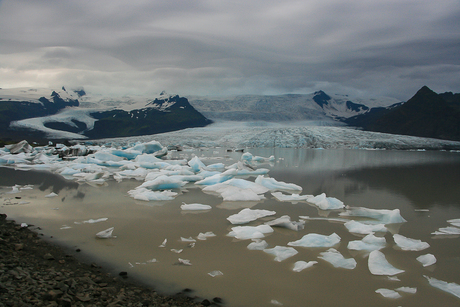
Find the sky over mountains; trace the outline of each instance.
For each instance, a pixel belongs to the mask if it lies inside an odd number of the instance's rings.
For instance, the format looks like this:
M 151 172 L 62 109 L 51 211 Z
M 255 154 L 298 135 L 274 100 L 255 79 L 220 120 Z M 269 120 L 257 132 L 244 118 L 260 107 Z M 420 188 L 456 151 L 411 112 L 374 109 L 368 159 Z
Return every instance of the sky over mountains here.
M 407 101 L 422 85 L 427 85 L 436 92 L 460 92 L 460 2 L 456 0 L 424 1 L 413 0 L 349 1 L 334 0 L 316 1 L 196 1 L 104 0 L 98 1 L 42 0 L 2 0 L 0 6 L 0 87 L 83 87 L 90 92 L 113 95 L 158 93 L 163 90 L 184 95 L 217 95 L 307 93 L 320 90 L 366 96 L 389 96 Z

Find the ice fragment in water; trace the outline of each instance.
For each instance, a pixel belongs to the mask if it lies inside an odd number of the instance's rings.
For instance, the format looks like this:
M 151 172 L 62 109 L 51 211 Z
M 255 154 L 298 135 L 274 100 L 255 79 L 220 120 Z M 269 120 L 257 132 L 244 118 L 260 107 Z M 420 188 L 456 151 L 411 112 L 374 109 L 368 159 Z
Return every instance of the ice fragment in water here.
M 58 196 L 59 195 L 53 192 L 49 193 L 51 194 L 48 194 L 44 197 L 49 198 L 50 198 Z
M 457 297 L 460 298 L 460 285 L 459 285 L 455 283 L 450 283 L 433 278 L 426 276 L 424 276 L 428 281 L 430 285 L 441 290 L 449 293 L 452 294 Z
M 453 225 L 453 226 L 460 227 L 460 219 L 449 219 L 451 220 L 447 220 L 447 222 Z
M 374 275 L 386 275 L 390 276 L 399 274 L 404 272 L 404 270 L 401 270 L 394 267 L 388 262 L 384 254 L 378 250 L 374 250 L 369 254 L 368 265 L 370 272 Z
M 333 210 L 340 209 L 344 208 L 344 203 L 336 198 L 330 197 L 326 197 L 326 196 L 325 192 L 321 194 L 314 197 L 308 198 L 308 202 L 316 205 L 319 209 L 324 210 Z
M 138 187 L 139 188 L 144 188 L 152 190 L 164 190 L 171 189 L 180 188 L 186 184 L 187 182 L 164 175 L 162 175 L 152 180 L 144 182 L 143 184 Z
M 267 248 L 268 247 L 268 243 L 264 240 L 258 239 L 253 239 L 253 242 L 248 245 L 247 248 L 250 250 L 263 250 Z
M 112 228 L 109 228 L 103 231 L 97 233 L 96 236 L 98 238 L 102 238 L 104 239 L 109 238 L 113 238 L 112 233 L 114 229 L 114 227 L 110 227 Z
M 398 247 L 405 251 L 421 251 L 431 246 L 427 243 L 420 240 L 419 240 L 408 238 L 398 234 L 394 234 L 393 236 L 394 240 Z
M 431 254 L 427 254 L 417 257 L 416 260 L 418 261 L 425 267 L 435 264 L 437 260 L 435 256 Z
M 202 180 L 196 182 L 195 184 L 200 185 L 212 185 L 220 183 L 227 181 L 231 179 L 235 176 L 237 175 L 237 170 L 233 169 L 230 169 L 226 171 L 225 172 L 208 177 Z
M 436 231 L 431 234 L 435 235 L 460 235 L 460 228 L 455 227 L 451 226 L 448 227 L 440 228 Z
M 275 246 L 274 248 L 262 250 L 265 252 L 276 256 L 274 260 L 280 262 L 284 260 L 297 254 L 298 253 L 295 249 L 291 247 Z
M 192 265 L 190 261 L 191 260 L 178 258 L 178 260 L 180 264 L 189 265 L 189 266 Z
M 272 192 L 271 194 L 279 201 L 286 201 L 295 202 L 302 201 L 306 201 L 307 199 L 312 197 L 312 195 L 304 195 L 294 194 L 288 195 L 284 194 L 281 192 Z
M 199 233 L 199 236 L 198 234 L 197 239 L 202 240 L 207 240 L 207 238 L 217 236 L 212 232 L 208 232 L 204 233 Z
M 335 268 L 353 269 L 356 267 L 357 263 L 355 259 L 354 258 L 350 258 L 346 259 L 342 254 L 335 249 L 331 248 L 325 252 L 321 252 L 319 257 L 318 258 L 322 259 L 332 264 Z
M 291 183 L 286 183 L 281 181 L 277 181 L 273 178 L 264 177 L 263 175 L 260 175 L 256 178 L 255 183 L 256 183 L 266 187 L 267 188 L 271 190 L 290 190 L 301 191 L 302 189 L 301 187 L 295 184 Z
M 90 224 L 106 221 L 109 219 L 107 218 L 100 218 L 98 219 L 91 219 L 80 222 L 74 222 L 74 224 L 86 224 L 86 223 Z
M 399 292 L 403 292 L 407 293 L 414 294 L 417 292 L 417 288 L 415 287 L 401 287 L 394 289 Z
M 352 220 L 350 221 L 345 223 L 344 225 L 348 230 L 350 233 L 363 234 L 369 234 L 375 232 L 385 232 L 388 230 L 385 226 L 384 224 L 374 224 L 370 225 L 362 223 L 357 221 Z
M 234 237 L 237 239 L 243 240 L 250 239 L 257 239 L 265 237 L 265 234 L 273 232 L 273 230 L 270 226 L 266 225 L 260 225 L 258 226 L 241 226 L 233 227 L 232 230 L 228 235 L 229 236 Z
M 298 261 L 296 262 L 295 263 L 293 269 L 294 272 L 299 272 L 303 270 L 313 266 L 314 265 L 318 263 L 317 261 L 308 261 L 310 262 L 302 261 Z
M 341 216 L 347 216 L 354 217 L 354 216 L 371 218 L 371 220 L 365 221 L 368 223 L 373 222 L 378 224 L 379 223 L 385 224 L 400 223 L 407 222 L 401 215 L 399 209 L 390 210 L 384 209 L 372 209 L 366 208 L 360 207 L 362 208 L 351 208 L 348 210 L 339 214 Z
M 216 270 L 211 272 L 208 273 L 208 275 L 212 276 L 210 277 L 214 277 L 219 276 L 224 274 L 220 271 Z
M 165 247 L 167 242 L 167 238 L 166 240 L 165 238 L 161 245 L 158 246 L 160 247 Z
M 196 240 L 191 237 L 187 238 L 181 237 L 181 241 L 184 242 L 196 242 Z
M 229 184 L 226 182 L 220 183 L 213 185 L 207 186 L 202 190 L 206 192 L 211 192 L 215 193 L 220 194 L 224 201 L 257 201 L 265 199 L 264 195 L 257 193 L 255 189 L 249 188 L 243 188 Z
M 314 233 L 310 233 L 308 234 L 303 236 L 300 240 L 290 242 L 286 245 L 291 246 L 314 247 L 331 247 L 339 243 L 341 239 L 336 233 L 334 233 L 328 236 Z
M 137 200 L 148 201 L 165 201 L 172 200 L 179 194 L 170 190 L 158 191 L 151 191 L 150 189 L 144 188 L 136 188 L 136 189 L 128 191 L 128 194 L 133 198 Z
M 209 205 L 200 204 L 196 203 L 191 204 L 187 204 L 183 202 L 183 205 L 181 205 L 181 209 L 184 210 L 209 210 L 213 208 Z
M 201 169 L 205 169 L 206 167 L 204 163 L 196 156 L 195 155 L 188 163 L 188 164 L 195 172 L 199 172 Z
M 184 250 L 182 249 L 171 249 L 172 252 L 176 253 L 180 253 Z
M 379 250 L 385 247 L 386 245 L 386 239 L 383 237 L 377 237 L 372 233 L 370 233 L 361 240 L 350 241 L 348 244 L 347 248 L 353 250 L 361 250 L 368 251 Z
M 23 228 L 29 227 L 28 226 L 28 224 L 26 223 L 21 223 L 20 227 Z
M 264 223 L 267 225 L 287 228 L 296 231 L 302 230 L 304 227 L 305 222 L 304 221 L 294 222 L 296 221 L 291 221 L 290 217 L 287 215 L 285 215 L 281 217 L 271 221 Z
M 380 294 L 384 297 L 386 298 L 390 298 L 394 299 L 401 298 L 401 295 L 397 292 L 393 290 L 384 288 L 379 288 L 381 289 L 377 289 L 375 292 Z
M 233 224 L 244 224 L 258 219 L 266 216 L 270 216 L 276 214 L 276 212 L 267 210 L 257 209 L 253 210 L 248 208 L 245 208 L 238 213 L 230 216 L 226 219 L 229 221 Z

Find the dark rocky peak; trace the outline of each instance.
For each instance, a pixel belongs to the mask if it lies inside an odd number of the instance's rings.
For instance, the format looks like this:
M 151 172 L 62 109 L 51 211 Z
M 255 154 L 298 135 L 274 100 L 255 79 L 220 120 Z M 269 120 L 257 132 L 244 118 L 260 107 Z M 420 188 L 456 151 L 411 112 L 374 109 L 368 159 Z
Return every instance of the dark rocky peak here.
M 328 105 L 330 100 L 331 100 L 331 97 L 326 94 L 326 93 L 321 90 L 314 93 L 313 100 L 321 107 L 325 106 L 323 105 Z

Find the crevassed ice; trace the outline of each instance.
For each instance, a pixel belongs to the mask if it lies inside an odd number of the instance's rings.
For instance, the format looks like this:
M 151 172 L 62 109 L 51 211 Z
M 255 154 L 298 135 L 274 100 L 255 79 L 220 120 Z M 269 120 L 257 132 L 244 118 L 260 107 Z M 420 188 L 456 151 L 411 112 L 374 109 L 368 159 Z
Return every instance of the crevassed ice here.
M 209 205 L 202 204 L 196 203 L 188 204 L 184 203 L 180 206 L 182 210 L 209 210 L 213 208 Z
M 302 189 L 301 187 L 295 184 L 291 183 L 287 183 L 280 181 L 278 181 L 273 178 L 267 177 L 262 176 L 264 175 L 260 175 L 256 178 L 255 183 L 256 183 L 266 187 L 267 188 L 271 190 L 290 190 L 301 191 Z

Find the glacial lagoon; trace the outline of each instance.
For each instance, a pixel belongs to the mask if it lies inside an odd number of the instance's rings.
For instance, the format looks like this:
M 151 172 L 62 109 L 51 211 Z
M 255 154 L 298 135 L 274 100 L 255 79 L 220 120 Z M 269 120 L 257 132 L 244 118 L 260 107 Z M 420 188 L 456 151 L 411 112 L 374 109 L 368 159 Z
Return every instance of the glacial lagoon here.
M 191 182 L 170 191 L 176 193 L 171 200 L 149 201 L 135 199 L 129 192 L 143 184 L 144 179 L 114 178 L 113 174 L 122 170 L 113 164 L 103 166 L 109 175 L 92 180 L 67 179 L 56 174 L 56 167 L 44 168 L 39 172 L 13 162 L 0 168 L 2 212 L 18 222 L 38 227 L 46 239 L 68 246 L 71 250 L 82 249 L 80 254 L 116 272 L 124 271 L 162 291 L 174 293 L 186 288 L 193 289 L 192 295 L 208 298 L 219 297 L 229 306 L 458 306 L 460 278 L 460 224 L 460 153 L 439 151 L 394 151 L 386 150 L 247 148 L 253 156 L 268 158 L 252 162 L 252 170 L 268 169 L 265 175 L 245 175 L 240 178 L 253 182 L 260 176 L 299 186 L 301 190 L 271 190 L 261 194 L 261 200 L 223 201 L 223 195 L 203 190 L 205 186 Z M 169 152 L 166 159 L 191 161 L 196 156 L 204 165 L 229 166 L 242 161 L 242 152 L 229 151 L 225 148 L 203 148 Z M 301 196 L 319 196 L 323 193 L 332 203 L 343 202 L 343 208 L 324 210 Z M 235 236 L 232 232 L 250 225 L 249 238 Z M 248 221 L 231 219 L 243 211 L 255 216 Z M 290 222 L 269 226 L 265 224 L 288 215 Z M 97 238 L 96 234 L 113 227 L 110 238 Z M 256 227 L 272 230 L 253 234 Z M 280 191 L 288 199 L 283 201 L 276 197 Z

